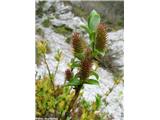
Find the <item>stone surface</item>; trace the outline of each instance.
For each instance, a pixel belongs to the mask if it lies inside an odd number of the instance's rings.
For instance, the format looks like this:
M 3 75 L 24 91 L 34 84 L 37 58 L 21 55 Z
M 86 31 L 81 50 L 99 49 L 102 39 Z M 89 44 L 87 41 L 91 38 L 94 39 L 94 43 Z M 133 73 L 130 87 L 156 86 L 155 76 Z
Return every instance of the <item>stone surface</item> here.
M 123 41 L 124 43 L 123 38 L 123 29 L 121 30 L 116 31 L 118 32 L 112 32 L 108 33 L 108 42 L 109 46 L 108 44 L 110 50 L 109 54 L 116 59 L 113 60 L 113 62 L 114 64 L 116 68 L 117 68 L 122 71 L 123 71 L 123 66 L 124 66 L 123 62 L 123 58 L 124 54 L 123 47 L 124 44 Z

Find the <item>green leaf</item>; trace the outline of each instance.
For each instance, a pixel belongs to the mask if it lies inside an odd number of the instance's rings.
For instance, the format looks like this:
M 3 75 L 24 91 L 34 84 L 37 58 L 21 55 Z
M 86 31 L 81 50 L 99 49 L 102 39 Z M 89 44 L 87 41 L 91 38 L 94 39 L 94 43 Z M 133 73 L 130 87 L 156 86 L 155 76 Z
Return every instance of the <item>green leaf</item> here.
M 85 81 L 85 84 L 98 85 L 99 85 L 99 82 L 98 81 L 93 79 L 88 79 L 90 80 Z
M 66 120 L 70 120 L 70 117 L 68 115 Z
M 96 49 L 95 48 L 93 55 L 94 53 L 94 56 L 100 55 L 103 56 L 105 55 L 105 52 L 102 52 Z
M 119 97 L 121 97 L 123 95 L 123 91 L 120 91 L 119 93 Z
M 96 80 L 99 80 L 99 76 L 95 71 L 91 71 L 91 73 L 90 74 L 94 76 L 95 76 Z
M 71 68 L 73 69 L 77 67 L 79 67 L 79 62 L 74 59 L 72 59 L 71 62 Z
M 68 86 L 77 86 L 81 84 L 81 82 L 76 76 L 72 78 L 67 85 Z
M 91 108 L 90 102 L 86 101 L 87 100 L 82 99 L 81 104 L 85 107 L 83 108 L 89 109 L 90 106 Z
M 65 95 L 68 95 L 70 91 L 68 90 L 70 90 L 69 87 L 64 87 L 63 92 Z
M 96 35 L 94 31 L 92 31 L 92 33 L 91 31 L 89 35 L 90 41 L 90 46 L 92 49 L 93 51 L 94 47 L 95 39 L 95 35 Z
M 90 33 L 90 40 L 94 42 L 95 34 L 95 32 L 94 31 Z
M 83 59 L 84 56 L 83 53 L 75 53 L 75 55 L 79 60 Z
M 97 26 L 100 22 L 100 16 L 95 10 L 91 10 L 93 11 L 91 12 L 88 20 L 88 25 L 90 30 L 92 31 L 96 31 Z
M 84 29 L 86 29 L 84 30 L 88 33 L 90 33 L 90 31 L 87 25 L 81 25 L 80 27 Z
M 62 57 L 62 51 L 58 50 L 55 56 L 54 57 L 56 61 L 60 61 Z
M 58 55 L 54 55 L 56 56 L 54 57 L 56 61 L 60 61 L 60 59 Z
M 45 96 L 45 91 L 43 89 L 37 93 L 37 96 Z
M 78 63 L 73 63 L 72 65 L 71 63 L 71 68 L 73 68 L 73 69 L 80 66 L 79 65 Z
M 101 97 L 98 93 L 96 96 L 96 109 L 99 109 L 101 105 Z

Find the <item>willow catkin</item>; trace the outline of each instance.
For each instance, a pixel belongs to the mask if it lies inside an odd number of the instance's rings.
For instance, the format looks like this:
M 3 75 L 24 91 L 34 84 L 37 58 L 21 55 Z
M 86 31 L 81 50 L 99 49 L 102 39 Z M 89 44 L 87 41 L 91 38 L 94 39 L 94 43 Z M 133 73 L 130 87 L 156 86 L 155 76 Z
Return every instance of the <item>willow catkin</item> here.
M 80 69 L 80 79 L 85 80 L 88 78 L 92 67 L 92 61 L 91 54 L 91 50 L 89 49 L 87 49 L 85 53 L 85 56 L 83 60 L 81 60 Z
M 73 33 L 72 38 L 72 45 L 74 53 L 74 54 L 78 53 L 82 53 L 83 52 L 83 48 L 80 36 L 80 34 L 76 32 L 77 33 Z
M 106 32 L 107 28 L 106 25 L 102 23 L 100 23 L 97 28 L 97 31 L 95 44 L 95 48 L 100 51 L 104 51 L 106 47 L 107 41 L 107 30 Z

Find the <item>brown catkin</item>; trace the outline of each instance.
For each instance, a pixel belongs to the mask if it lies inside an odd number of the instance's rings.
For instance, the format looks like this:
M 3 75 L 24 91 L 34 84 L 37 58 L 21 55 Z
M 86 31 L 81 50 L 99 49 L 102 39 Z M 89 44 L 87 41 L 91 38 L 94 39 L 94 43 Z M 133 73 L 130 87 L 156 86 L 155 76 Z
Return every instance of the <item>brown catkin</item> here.
M 106 25 L 102 23 L 100 23 L 97 28 L 97 31 L 95 44 L 95 48 L 100 51 L 104 51 L 105 47 L 106 49 L 107 39 L 107 30 L 106 32 L 107 28 Z
M 65 72 L 65 79 L 69 81 L 71 79 L 72 75 L 72 73 L 70 69 L 67 69 Z
M 78 53 L 82 53 L 83 52 L 83 48 L 80 36 L 80 34 L 76 32 L 77 33 L 73 33 L 72 40 L 72 45 L 74 53 L 74 54 Z
M 80 79 L 82 80 L 86 80 L 89 76 L 92 66 L 91 52 L 90 49 L 87 49 L 85 53 L 85 57 L 82 61 L 81 59 L 80 72 Z

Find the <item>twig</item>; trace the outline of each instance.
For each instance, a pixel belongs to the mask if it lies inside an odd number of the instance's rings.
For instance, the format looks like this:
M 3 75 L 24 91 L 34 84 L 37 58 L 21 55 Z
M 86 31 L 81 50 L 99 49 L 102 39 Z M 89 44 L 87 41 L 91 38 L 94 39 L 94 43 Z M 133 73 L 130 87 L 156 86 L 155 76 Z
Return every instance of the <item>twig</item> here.
M 105 96 L 109 96 L 109 95 L 113 90 L 116 86 L 116 85 L 115 81 L 113 85 L 109 90 L 109 92 L 108 90 L 105 94 Z
M 70 114 L 70 111 L 73 107 L 75 103 L 75 102 L 77 99 L 79 95 L 80 91 L 82 87 L 82 85 L 78 86 L 78 87 L 75 92 L 75 94 L 72 99 L 67 110 L 67 111 L 64 116 L 63 120 L 66 120 L 68 115 Z
M 58 70 L 58 69 L 60 62 L 59 60 L 56 66 L 55 73 L 54 71 L 54 76 L 55 76 Z
M 107 96 L 108 97 L 116 86 L 117 84 L 114 82 L 113 86 L 110 88 L 109 87 L 109 92 L 108 90 L 105 94 L 106 97 L 104 99 L 103 97 L 103 102 L 107 105 L 108 104 L 106 100 L 105 99 Z
M 43 55 L 44 61 L 44 62 L 46 66 L 49 76 L 49 77 L 52 82 L 52 76 L 50 72 L 49 66 L 47 62 L 45 54 Z

